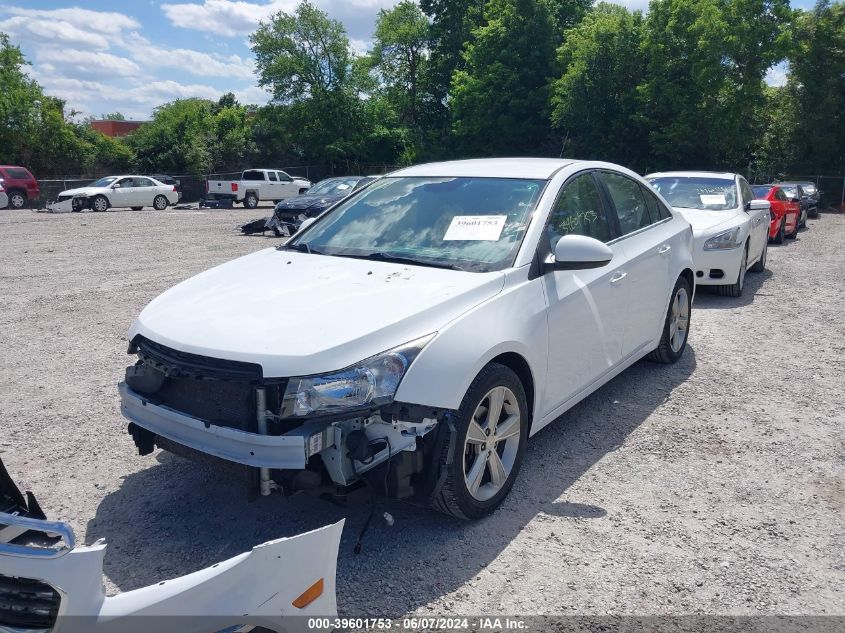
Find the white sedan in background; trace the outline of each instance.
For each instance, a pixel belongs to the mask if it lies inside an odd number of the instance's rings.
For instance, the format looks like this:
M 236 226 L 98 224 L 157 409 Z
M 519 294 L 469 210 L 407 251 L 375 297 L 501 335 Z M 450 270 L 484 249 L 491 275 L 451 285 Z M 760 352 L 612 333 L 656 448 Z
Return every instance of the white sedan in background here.
M 127 175 L 128 176 L 107 176 L 96 181 L 87 186 L 60 192 L 57 202 L 47 205 L 48 209 L 55 211 L 80 211 L 84 209 L 90 209 L 94 211 L 104 211 L 113 207 L 119 208 L 126 207 L 139 210 L 145 207 L 152 207 L 157 210 L 162 210 L 178 202 L 179 196 L 175 186 L 167 185 L 151 177 Z
M 186 280 L 152 301 L 140 314 L 129 332 L 130 353 L 138 355 L 119 387 L 122 413 L 130 420 L 129 431 L 142 455 L 159 447 L 184 453 L 186 448 L 259 469 L 260 490 L 341 490 L 363 480 L 397 498 L 416 499 L 463 520 L 481 517 L 499 505 L 513 486 L 530 437 L 642 357 L 673 364 L 682 356 L 686 345 L 694 286 L 691 225 L 633 172 L 609 163 L 527 158 L 458 161 L 414 166 L 381 178 L 330 208 L 281 247 L 259 251 Z
M 696 284 L 715 286 L 720 295 L 738 297 L 743 293 L 746 271 L 761 272 L 765 269 L 770 219 L 770 205 L 768 201 L 756 199 L 750 186 L 743 176 L 731 173 L 679 171 L 649 174 L 645 178 L 692 226 L 695 239 L 693 257 L 695 265 Z

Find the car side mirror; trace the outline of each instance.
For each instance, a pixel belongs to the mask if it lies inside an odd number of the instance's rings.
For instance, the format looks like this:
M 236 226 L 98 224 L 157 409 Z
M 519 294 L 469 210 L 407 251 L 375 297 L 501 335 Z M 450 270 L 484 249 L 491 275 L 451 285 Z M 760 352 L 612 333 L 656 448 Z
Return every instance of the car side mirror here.
M 769 201 L 765 200 L 752 200 L 747 202 L 745 206 L 745 211 L 753 211 L 770 210 L 771 205 Z
M 554 248 L 554 261 L 549 262 L 549 266 L 555 270 L 578 270 L 598 268 L 608 265 L 613 257 L 613 252 L 606 244 L 588 236 L 570 234 L 560 238 Z

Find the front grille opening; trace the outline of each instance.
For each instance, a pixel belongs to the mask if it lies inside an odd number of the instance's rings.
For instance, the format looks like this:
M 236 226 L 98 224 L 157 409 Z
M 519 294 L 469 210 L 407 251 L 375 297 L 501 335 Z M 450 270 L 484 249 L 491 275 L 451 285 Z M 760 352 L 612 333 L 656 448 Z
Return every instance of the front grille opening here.
M 258 364 L 208 357 L 176 350 L 154 342 L 142 336 L 137 336 L 133 341 L 131 348 L 136 348 L 139 358 L 149 365 L 157 368 L 168 377 L 189 377 L 201 380 L 228 381 L 246 382 L 257 385 L 263 378 L 262 368 Z
M 724 277 L 724 271 L 721 269 L 710 269 L 709 276 L 713 279 L 720 279 Z
M 57 591 L 52 587 L 44 582 L 32 579 L 12 577 L 0 575 L 0 628 L 7 627 L 13 629 L 52 630 L 56 622 L 61 599 Z

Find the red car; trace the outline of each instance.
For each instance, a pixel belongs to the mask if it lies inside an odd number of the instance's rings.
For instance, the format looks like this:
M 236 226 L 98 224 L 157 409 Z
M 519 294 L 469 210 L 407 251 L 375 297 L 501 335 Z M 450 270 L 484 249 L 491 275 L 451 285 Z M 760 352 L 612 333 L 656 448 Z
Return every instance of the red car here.
M 15 209 L 20 209 L 26 206 L 27 202 L 35 200 L 40 196 L 40 188 L 34 177 L 25 167 L 0 165 L 0 177 L 3 181 L 3 185 L 6 191 L 8 198 L 8 207 Z
M 771 206 L 769 236 L 769 240 L 778 244 L 783 244 L 784 237 L 795 238 L 799 229 L 800 202 L 790 200 L 780 186 L 773 184 L 751 186 L 756 198 L 769 201 Z

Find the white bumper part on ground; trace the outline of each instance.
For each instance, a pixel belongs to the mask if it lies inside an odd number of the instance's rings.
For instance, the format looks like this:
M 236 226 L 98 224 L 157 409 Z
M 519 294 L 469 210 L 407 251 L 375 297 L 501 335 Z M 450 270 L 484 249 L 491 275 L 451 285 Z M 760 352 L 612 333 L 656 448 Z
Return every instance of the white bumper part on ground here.
M 0 580 L 33 579 L 51 586 L 59 594 L 58 618 L 50 631 L 57 633 L 144 633 L 151 631 L 189 633 L 246 630 L 259 626 L 275 631 L 306 631 L 315 629 L 309 618 L 336 616 L 335 578 L 337 554 L 344 521 L 295 536 L 266 542 L 247 552 L 197 572 L 111 597 L 105 595 L 102 574 L 106 543 L 100 541 L 90 546 L 74 547 L 72 532 L 66 524 L 28 519 L 0 513 L 0 524 L 63 534 L 65 543 L 63 549 L 47 549 L 0 543 Z M 0 630 L 20 632 L 42 630 L 16 626 L 6 629 L 6 623 L 0 621 Z M 16 593 L 22 609 L 26 607 L 26 593 Z

